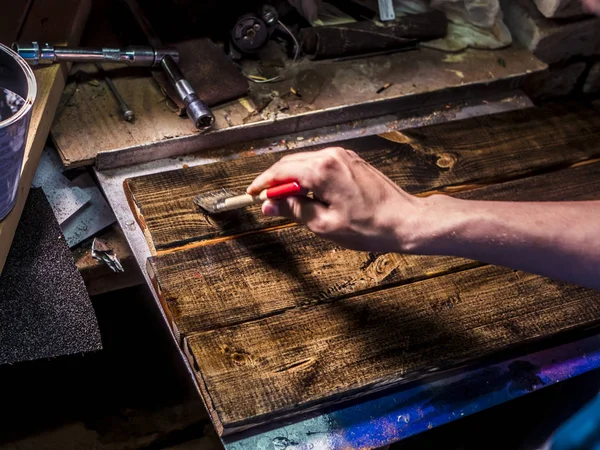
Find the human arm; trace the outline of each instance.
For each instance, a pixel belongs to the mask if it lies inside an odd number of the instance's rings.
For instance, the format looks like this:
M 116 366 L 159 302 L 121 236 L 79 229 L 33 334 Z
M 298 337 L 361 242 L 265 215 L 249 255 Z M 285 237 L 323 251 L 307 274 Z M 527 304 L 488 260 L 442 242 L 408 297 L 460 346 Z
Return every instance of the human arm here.
M 416 197 L 407 193 L 353 152 L 337 148 L 307 153 L 298 153 L 285 157 L 257 178 L 248 189 L 252 195 L 267 187 L 294 180 L 313 192 L 315 199 L 294 197 L 282 200 L 264 202 L 263 211 L 266 215 L 282 215 L 304 224 L 316 234 L 348 248 L 365 251 L 447 255 L 469 258 L 523 270 L 589 287 L 600 289 L 600 201 L 576 202 L 494 202 L 462 200 L 442 195 Z

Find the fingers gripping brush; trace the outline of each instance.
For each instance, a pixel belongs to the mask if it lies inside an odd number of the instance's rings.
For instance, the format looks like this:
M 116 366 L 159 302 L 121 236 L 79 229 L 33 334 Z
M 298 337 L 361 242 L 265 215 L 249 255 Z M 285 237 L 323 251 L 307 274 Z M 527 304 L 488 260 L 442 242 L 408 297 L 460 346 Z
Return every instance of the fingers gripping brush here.
M 232 193 L 224 188 L 218 191 L 210 192 L 198 195 L 194 200 L 195 204 L 210 214 L 214 214 L 234 210 L 261 203 L 268 199 L 284 198 L 297 195 L 306 195 L 306 191 L 296 182 L 289 183 L 272 187 L 264 190 L 257 195 L 252 195 L 248 194 L 238 195 Z

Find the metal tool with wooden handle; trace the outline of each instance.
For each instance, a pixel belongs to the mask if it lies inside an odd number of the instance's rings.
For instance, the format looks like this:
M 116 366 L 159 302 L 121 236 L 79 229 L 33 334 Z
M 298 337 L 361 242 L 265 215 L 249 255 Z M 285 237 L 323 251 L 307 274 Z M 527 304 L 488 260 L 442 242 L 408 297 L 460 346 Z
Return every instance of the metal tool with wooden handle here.
M 306 195 L 307 191 L 302 188 L 296 181 L 289 183 L 269 188 L 264 190 L 257 195 L 244 194 L 242 195 L 236 195 L 225 189 L 218 191 L 201 194 L 194 198 L 194 203 L 209 213 L 219 213 L 234 210 L 261 203 L 268 199 L 282 198 L 297 195 Z

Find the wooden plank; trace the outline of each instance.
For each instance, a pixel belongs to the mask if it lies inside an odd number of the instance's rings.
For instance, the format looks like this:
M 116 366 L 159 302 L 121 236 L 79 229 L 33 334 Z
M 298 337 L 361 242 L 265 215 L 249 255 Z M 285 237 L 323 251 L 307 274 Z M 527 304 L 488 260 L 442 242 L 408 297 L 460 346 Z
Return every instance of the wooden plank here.
M 107 142 L 114 146 L 117 140 L 124 146 L 145 144 L 169 139 L 187 134 L 195 135 L 198 131 L 187 117 L 180 117 L 172 111 L 173 106 L 166 100 L 159 87 L 150 76 L 139 75 L 139 70 L 124 69 L 118 65 L 104 65 L 108 74 L 123 98 L 136 115 L 134 121 L 128 122 L 124 120 L 118 104 L 103 80 L 96 82 L 81 82 L 72 77 L 65 90 L 52 127 L 52 138 L 65 167 L 72 168 L 94 164 L 97 153 Z M 97 66 L 90 64 L 77 64 L 72 70 L 84 72 L 92 81 L 97 75 Z M 85 140 L 79 139 L 84 132 L 89 137 Z
M 338 143 L 343 146 L 355 150 L 410 193 L 417 193 L 465 183 L 480 183 L 501 179 L 509 179 L 554 167 L 570 164 L 600 155 L 600 118 L 595 110 L 582 108 L 566 109 L 561 107 L 511 112 L 403 132 L 388 133 L 384 138 L 374 136 Z M 253 178 L 280 158 L 284 153 L 238 159 L 222 163 L 188 168 L 130 179 L 124 184 L 133 209 L 153 251 L 169 249 L 205 239 L 228 236 L 287 223 L 284 219 L 263 217 L 252 208 L 220 217 L 207 217 L 192 202 L 197 194 L 225 187 L 233 191 L 243 192 Z
M 487 266 L 304 309 L 296 309 L 260 320 L 192 335 L 186 338 L 186 343 L 194 357 L 198 380 L 221 434 L 227 434 L 271 421 L 305 413 L 398 385 L 420 377 L 459 366 L 504 350 L 578 327 L 592 326 L 600 320 L 600 293 L 508 269 Z
M 150 270 L 163 303 L 172 319 L 172 326 L 178 336 L 184 336 L 190 333 L 230 326 L 268 316 L 291 309 L 309 307 L 361 292 L 389 287 L 468 268 L 478 263 L 464 259 L 447 257 L 392 254 L 375 254 L 344 249 L 328 241 L 320 239 L 301 225 L 272 231 L 248 235 L 208 245 L 200 245 L 150 258 Z M 600 161 L 577 167 L 464 192 L 455 196 L 462 198 L 485 200 L 548 201 L 600 199 Z
M 51 65 L 34 71 L 38 86 L 37 98 L 33 108 L 23 166 L 19 185 L 17 202 L 14 208 L 4 220 L 0 222 L 0 272 L 2 271 L 33 177 L 49 132 L 53 117 L 66 81 L 68 69 L 65 65 Z M 79 41 L 90 9 L 90 0 L 64 0 L 58 9 L 56 2 L 51 0 L 35 0 L 26 20 L 20 39 L 27 40 L 36 40 L 73 45 Z
M 7 4 L 2 5 L 2 14 L 0 14 L 0 43 L 9 46 L 16 40 L 26 17 L 33 0 L 17 0 L 15 1 L 7 2 Z

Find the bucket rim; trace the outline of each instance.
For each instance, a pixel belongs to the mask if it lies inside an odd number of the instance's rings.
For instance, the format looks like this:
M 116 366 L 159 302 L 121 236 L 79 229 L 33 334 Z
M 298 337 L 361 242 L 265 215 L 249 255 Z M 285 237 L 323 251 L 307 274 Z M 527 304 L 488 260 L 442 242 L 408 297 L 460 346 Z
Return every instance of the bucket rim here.
M 0 44 L 0 52 L 6 53 L 15 60 L 23 71 L 27 81 L 27 85 L 28 89 L 27 96 L 23 105 L 17 112 L 8 118 L 0 122 L 0 129 L 5 128 L 22 119 L 30 113 L 37 95 L 37 82 L 33 71 L 28 63 L 19 55 L 9 47 L 1 43 Z

